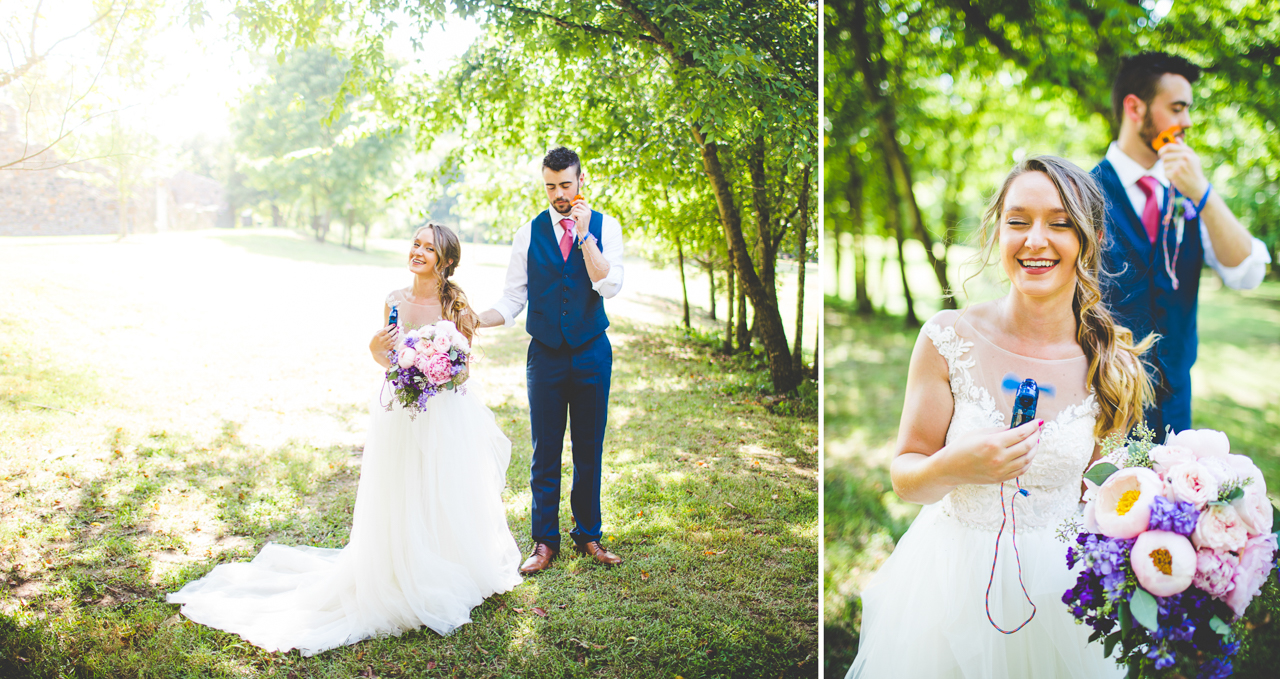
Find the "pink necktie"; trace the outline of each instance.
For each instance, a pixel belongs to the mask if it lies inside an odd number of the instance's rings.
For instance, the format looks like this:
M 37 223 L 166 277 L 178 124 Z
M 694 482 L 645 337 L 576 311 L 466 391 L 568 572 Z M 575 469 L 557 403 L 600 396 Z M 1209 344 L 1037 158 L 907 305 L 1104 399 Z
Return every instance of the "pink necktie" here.
M 572 234 L 575 226 L 575 220 L 566 218 L 559 221 L 564 231 L 559 243 L 563 258 L 567 261 L 573 240 Z
M 1148 175 L 1141 177 L 1138 181 L 1138 186 L 1146 196 L 1147 200 L 1141 218 L 1150 243 L 1154 243 L 1160 219 L 1160 209 L 1158 192 L 1162 187 L 1156 178 Z

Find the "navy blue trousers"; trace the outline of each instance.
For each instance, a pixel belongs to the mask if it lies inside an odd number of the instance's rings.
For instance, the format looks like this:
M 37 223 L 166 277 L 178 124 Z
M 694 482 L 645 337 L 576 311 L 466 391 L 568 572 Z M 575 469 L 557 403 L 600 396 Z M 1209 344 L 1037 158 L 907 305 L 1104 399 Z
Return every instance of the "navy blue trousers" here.
M 532 495 L 531 531 L 533 540 L 558 548 L 560 543 L 559 512 L 563 442 L 567 422 L 570 429 L 573 475 L 570 502 L 575 524 L 569 536 L 579 545 L 602 538 L 600 498 L 602 458 L 611 376 L 612 348 L 604 332 L 575 349 L 566 343 L 556 349 L 531 337 L 527 360 L 527 381 L 533 450 L 530 479 Z

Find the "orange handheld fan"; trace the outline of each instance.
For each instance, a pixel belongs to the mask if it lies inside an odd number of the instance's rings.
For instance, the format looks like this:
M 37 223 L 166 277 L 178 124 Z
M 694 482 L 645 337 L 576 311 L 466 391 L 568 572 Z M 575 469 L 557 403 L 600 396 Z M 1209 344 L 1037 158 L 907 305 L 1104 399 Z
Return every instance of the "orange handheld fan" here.
M 1173 125 L 1160 133 L 1152 143 L 1153 149 L 1157 151 L 1165 145 L 1171 143 L 1178 142 L 1177 135 L 1185 129 L 1182 125 Z

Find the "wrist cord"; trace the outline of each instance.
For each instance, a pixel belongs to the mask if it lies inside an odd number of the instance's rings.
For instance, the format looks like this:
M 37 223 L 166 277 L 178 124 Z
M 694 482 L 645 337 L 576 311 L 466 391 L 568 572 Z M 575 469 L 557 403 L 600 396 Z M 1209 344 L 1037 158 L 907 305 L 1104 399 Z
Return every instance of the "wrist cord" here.
M 1029 595 L 1025 586 L 1016 538 L 1016 506 L 1014 502 L 1019 496 L 1026 497 L 1030 492 L 1022 488 L 1019 477 L 1014 479 L 1019 489 L 1010 501 L 1006 515 L 1004 497 L 1004 481 L 1000 485 L 1000 497 L 1002 508 L 1002 522 L 996 537 L 996 548 L 985 598 L 986 612 L 989 621 L 996 630 L 1004 634 L 1013 634 L 1025 627 L 1034 617 L 1037 611 L 1036 605 Z M 1018 580 L 1027 601 L 1031 606 L 1032 610 L 1030 616 L 1017 627 L 1011 630 L 1006 630 L 1000 627 L 993 619 L 990 608 L 990 595 L 994 580 L 1001 538 L 1006 524 L 1011 519 L 1012 523 L 1011 534 L 1018 570 Z
M 1166 190 L 1166 203 L 1163 221 L 1164 231 L 1161 235 L 1161 243 L 1164 260 L 1163 264 L 1167 275 L 1171 280 L 1173 290 L 1179 290 L 1179 282 L 1176 272 L 1176 266 L 1180 251 L 1182 236 L 1181 230 L 1185 217 L 1180 218 L 1179 229 L 1172 257 L 1170 257 L 1168 245 L 1169 237 L 1169 231 L 1178 200 L 1182 197 L 1179 191 L 1171 184 Z M 1208 191 L 1205 192 L 1204 199 L 1208 198 Z M 1196 216 L 1200 213 L 1197 209 Z

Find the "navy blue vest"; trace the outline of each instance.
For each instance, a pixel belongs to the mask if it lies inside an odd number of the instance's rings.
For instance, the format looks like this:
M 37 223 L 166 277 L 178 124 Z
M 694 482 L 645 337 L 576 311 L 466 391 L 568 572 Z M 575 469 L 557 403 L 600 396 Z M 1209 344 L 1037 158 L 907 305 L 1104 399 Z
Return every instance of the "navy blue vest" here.
M 1157 404 L 1146 412 L 1147 423 L 1157 434 L 1157 441 L 1163 440 L 1165 427 L 1170 425 L 1175 432 L 1191 428 L 1191 368 L 1197 357 L 1197 305 L 1199 281 L 1204 262 L 1199 219 L 1186 221 L 1181 246 L 1173 267 L 1180 286 L 1175 290 L 1166 269 L 1166 252 L 1172 258 L 1177 244 L 1176 228 L 1160 227 L 1155 244 L 1151 243 L 1112 165 L 1104 159 L 1091 173 L 1100 184 L 1107 198 L 1107 230 L 1102 243 L 1103 299 L 1119 324 L 1131 330 L 1138 342 L 1153 331 L 1161 336 L 1147 357 L 1154 369 Z
M 542 343 L 557 348 L 567 342 L 570 347 L 578 347 L 603 332 L 610 325 L 603 306 L 603 298 L 593 288 L 586 267 L 583 253 L 576 245 L 571 249 L 567 261 L 562 257 L 549 212 L 545 210 L 533 219 L 527 260 L 529 312 L 526 325 L 528 333 Z M 592 211 L 588 229 L 598 243 L 602 242 L 602 213 Z

